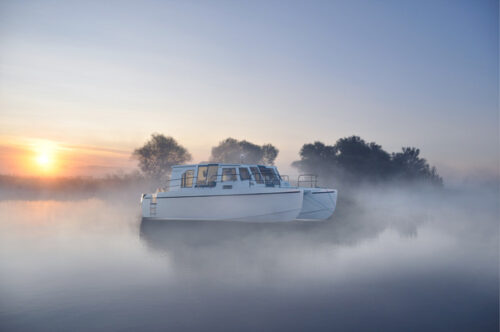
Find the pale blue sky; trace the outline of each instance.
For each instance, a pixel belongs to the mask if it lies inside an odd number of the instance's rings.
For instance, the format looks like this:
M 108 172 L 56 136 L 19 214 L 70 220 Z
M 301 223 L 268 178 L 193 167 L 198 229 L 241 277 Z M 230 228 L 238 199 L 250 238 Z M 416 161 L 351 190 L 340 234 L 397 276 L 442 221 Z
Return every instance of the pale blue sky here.
M 464 1 L 76 1 L 2 1 L 0 5 L 0 135 L 7 137 L 35 137 L 69 143 L 129 150 L 141 144 L 154 131 L 173 136 L 193 153 L 196 161 L 207 160 L 212 145 L 229 136 L 261 144 L 271 142 L 281 150 L 277 165 L 287 170 L 303 143 L 319 140 L 332 144 L 340 137 L 355 134 L 380 144 L 390 152 L 409 145 L 421 148 L 423 155 L 447 176 L 478 172 L 495 173 L 498 166 L 499 123 L 498 112 L 498 1 Z

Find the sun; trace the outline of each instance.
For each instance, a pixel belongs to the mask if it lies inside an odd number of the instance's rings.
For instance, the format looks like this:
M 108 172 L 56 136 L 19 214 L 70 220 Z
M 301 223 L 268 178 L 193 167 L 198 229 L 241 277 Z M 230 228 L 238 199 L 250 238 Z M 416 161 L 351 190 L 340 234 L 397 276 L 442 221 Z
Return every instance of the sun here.
M 39 141 L 34 144 L 33 149 L 34 154 L 33 159 L 34 163 L 33 167 L 38 173 L 45 174 L 50 174 L 55 171 L 56 155 L 58 148 L 56 143 L 49 141 Z
M 47 152 L 41 152 L 37 155 L 36 159 L 36 163 L 40 166 L 42 167 L 46 167 L 50 166 L 51 162 L 52 162 L 51 157 Z

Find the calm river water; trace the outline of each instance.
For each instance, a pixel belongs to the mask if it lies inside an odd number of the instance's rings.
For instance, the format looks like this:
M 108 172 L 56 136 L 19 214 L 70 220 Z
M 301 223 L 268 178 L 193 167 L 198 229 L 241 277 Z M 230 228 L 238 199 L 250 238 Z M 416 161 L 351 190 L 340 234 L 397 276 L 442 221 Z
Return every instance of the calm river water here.
M 393 190 L 367 190 L 351 199 L 341 200 L 332 220 L 320 223 L 260 224 L 238 224 L 222 222 L 141 222 L 138 202 L 98 198 L 80 200 L 36 201 L 0 200 L 0 331 L 155 330 L 184 331 L 268 331 L 396 330 L 491 331 L 498 330 L 499 318 L 498 285 L 498 191 L 445 191 L 440 193 Z

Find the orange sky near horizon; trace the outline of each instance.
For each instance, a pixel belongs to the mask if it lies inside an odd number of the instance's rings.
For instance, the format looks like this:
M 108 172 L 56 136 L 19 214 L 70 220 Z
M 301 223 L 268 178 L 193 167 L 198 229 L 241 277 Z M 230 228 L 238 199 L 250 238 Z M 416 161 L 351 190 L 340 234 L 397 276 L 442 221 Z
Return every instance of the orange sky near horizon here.
M 119 172 L 125 172 L 135 170 L 137 162 L 131 158 L 131 151 L 104 148 L 95 146 L 77 145 L 36 138 L 29 138 L 21 139 L 16 139 L 4 140 L 0 146 L 0 174 L 23 176 L 61 177 L 82 176 L 102 176 Z

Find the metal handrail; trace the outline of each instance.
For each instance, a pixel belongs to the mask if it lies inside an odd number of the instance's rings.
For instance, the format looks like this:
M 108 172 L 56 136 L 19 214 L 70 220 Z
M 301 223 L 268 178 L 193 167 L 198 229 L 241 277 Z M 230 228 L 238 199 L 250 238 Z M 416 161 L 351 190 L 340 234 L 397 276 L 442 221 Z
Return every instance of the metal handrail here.
M 280 175 L 281 180 L 288 182 L 290 182 L 289 180 L 289 176 L 287 175 Z
M 319 177 L 315 174 L 302 174 L 298 176 L 297 185 L 299 187 L 300 187 L 302 182 L 303 183 L 309 184 L 309 187 L 313 188 L 317 188 L 318 187 L 317 182 L 317 177 Z M 310 177 L 302 180 L 301 180 L 302 177 Z
M 204 187 L 211 188 L 215 187 L 217 183 L 229 182 L 242 181 L 249 181 L 249 186 L 255 185 L 256 180 L 251 178 L 247 179 L 238 179 L 238 173 L 226 173 L 228 174 L 213 175 L 206 181 L 206 185 L 196 185 L 197 176 L 187 177 L 183 179 L 189 180 L 193 180 L 193 185 L 186 188 L 199 187 Z M 183 183 L 176 185 L 169 184 L 173 181 L 182 181 L 183 177 L 175 179 L 170 179 L 166 180 L 167 184 L 164 188 L 167 189 L 181 187 Z M 237 177 L 236 180 L 230 180 L 222 181 L 222 177 L 234 175 Z M 263 184 L 274 184 L 273 180 L 266 180 L 263 176 Z M 278 186 L 281 187 L 281 182 L 280 180 Z M 219 181 L 218 178 L 221 178 Z
M 211 188 L 216 187 L 216 183 L 223 183 L 239 181 L 248 181 L 250 186 L 254 185 L 258 182 L 251 178 L 242 180 L 241 178 L 238 179 L 239 173 L 227 173 L 229 174 L 213 175 L 206 181 L 206 185 L 196 185 L 197 176 L 187 177 L 183 179 L 189 180 L 193 180 L 192 186 L 187 188 L 194 188 L 192 187 L 204 188 L 202 187 Z M 317 174 L 299 174 L 297 181 L 297 187 L 306 187 L 317 188 L 318 186 Z M 267 185 L 271 184 L 282 188 L 282 182 L 289 182 L 289 175 L 280 175 L 278 183 L 272 180 L 266 180 L 264 176 L 262 176 L 263 180 L 263 184 Z M 181 178 L 171 179 L 166 180 L 167 184 L 163 189 L 164 191 L 168 190 L 172 188 L 182 187 L 182 176 Z M 222 181 L 222 176 L 234 175 L 238 178 L 235 180 L 227 181 Z M 173 185 L 169 184 L 173 181 L 181 181 L 181 183 L 177 185 Z

